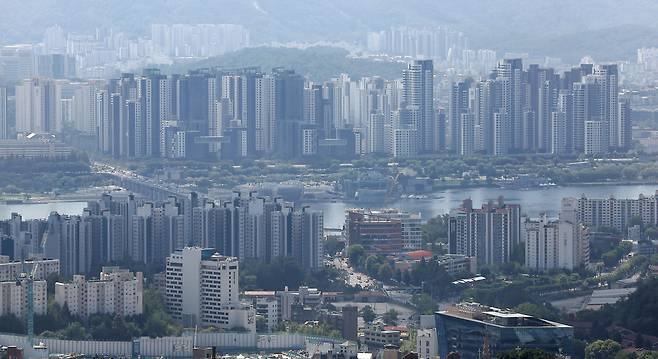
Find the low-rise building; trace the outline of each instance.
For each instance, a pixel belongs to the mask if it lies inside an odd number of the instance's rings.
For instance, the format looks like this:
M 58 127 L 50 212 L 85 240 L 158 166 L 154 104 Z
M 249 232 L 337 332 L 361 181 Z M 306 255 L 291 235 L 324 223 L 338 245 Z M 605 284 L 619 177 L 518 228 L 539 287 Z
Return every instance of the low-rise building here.
M 450 254 L 435 256 L 416 258 L 416 256 L 411 256 L 406 253 L 397 260 L 395 262 L 395 269 L 403 271 L 411 270 L 415 264 L 419 263 L 423 260 L 427 261 L 436 260 L 440 266 L 444 268 L 449 275 L 453 276 L 465 273 L 476 274 L 477 270 L 477 261 L 475 257 L 468 257 L 464 255 L 454 254 Z
M 383 325 L 375 323 L 373 324 L 367 324 L 363 332 L 362 342 L 370 347 L 377 348 L 382 348 L 388 345 L 391 345 L 399 347 L 400 343 L 400 331 L 394 330 L 385 330 Z
M 122 316 L 131 316 L 143 314 L 143 275 L 140 271 L 134 274 L 128 270 L 115 267 L 103 267 L 99 279 L 87 280 L 84 275 L 75 275 L 71 283 L 55 283 L 55 299 L 57 304 L 62 307 L 67 306 L 71 314 L 82 317 L 86 317 L 93 314 L 112 314 Z
M 50 134 L 44 134 L 29 133 L 25 134 L 20 134 L 17 139 L 4 139 L 0 140 L 0 158 L 5 158 L 14 157 L 30 159 L 43 158 L 65 158 L 70 156 L 73 151 L 71 147 L 57 140 L 55 136 Z
M 471 359 L 480 358 L 483 354 L 493 358 L 499 353 L 520 347 L 534 349 L 540 349 L 556 353 L 563 349 L 568 340 L 573 338 L 573 327 L 527 315 L 473 303 L 464 303 L 436 313 L 437 344 L 440 358 L 446 358 L 450 352 L 458 353 L 462 359 Z

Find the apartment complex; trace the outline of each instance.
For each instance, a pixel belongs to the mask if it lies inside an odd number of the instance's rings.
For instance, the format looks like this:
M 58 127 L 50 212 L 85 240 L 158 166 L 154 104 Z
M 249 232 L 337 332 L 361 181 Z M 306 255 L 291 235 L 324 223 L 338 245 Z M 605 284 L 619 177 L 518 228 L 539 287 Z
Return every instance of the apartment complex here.
M 60 264 L 58 259 L 30 259 L 23 261 L 10 261 L 9 257 L 5 255 L 0 255 L 0 281 L 9 281 L 18 279 L 22 273 L 34 273 L 34 279 L 41 280 L 46 280 L 50 274 L 60 274 Z M 33 269 L 36 264 L 36 270 Z
M 636 199 L 618 199 L 614 198 L 600 199 L 594 199 L 585 197 L 575 198 L 564 198 L 562 201 L 561 213 L 578 222 L 590 227 L 596 227 L 600 226 L 614 228 L 624 234 L 631 218 L 636 217 L 640 218 L 644 225 L 650 226 L 658 224 L 658 196 L 655 194 L 650 196 L 641 195 Z
M 103 267 L 98 279 L 87 280 L 84 275 L 74 275 L 71 283 L 55 283 L 55 299 L 57 304 L 62 307 L 67 306 L 71 314 L 85 318 L 94 314 L 110 314 L 125 317 L 143 314 L 143 274 L 139 272 L 133 273 L 128 270 L 115 267 Z

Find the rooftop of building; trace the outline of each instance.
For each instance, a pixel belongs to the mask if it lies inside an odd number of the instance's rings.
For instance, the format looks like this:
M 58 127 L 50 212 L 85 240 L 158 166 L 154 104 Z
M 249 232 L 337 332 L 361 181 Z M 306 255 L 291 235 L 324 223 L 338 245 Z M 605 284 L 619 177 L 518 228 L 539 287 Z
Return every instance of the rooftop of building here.
M 406 252 L 404 255 L 409 258 L 412 259 L 416 260 L 426 258 L 430 258 L 434 255 L 431 251 L 423 250 L 415 250 L 417 251 Z
M 569 326 L 560 323 L 554 322 L 505 309 L 501 309 L 482 305 L 478 303 L 462 303 L 442 311 L 436 313 L 439 315 L 448 316 L 499 327 L 530 328 L 569 328 Z

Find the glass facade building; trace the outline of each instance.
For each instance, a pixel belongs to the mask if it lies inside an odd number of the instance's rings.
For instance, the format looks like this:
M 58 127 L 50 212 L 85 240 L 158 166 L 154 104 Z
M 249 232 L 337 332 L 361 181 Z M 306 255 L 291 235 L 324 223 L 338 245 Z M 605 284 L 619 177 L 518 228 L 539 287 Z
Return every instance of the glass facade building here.
M 573 338 L 573 327 L 525 315 L 477 305 L 461 306 L 435 313 L 439 353 L 441 358 L 445 358 L 450 352 L 459 352 L 461 359 L 477 359 L 485 357 L 494 357 L 499 353 L 518 348 L 533 348 L 556 352 L 563 348 L 567 340 Z

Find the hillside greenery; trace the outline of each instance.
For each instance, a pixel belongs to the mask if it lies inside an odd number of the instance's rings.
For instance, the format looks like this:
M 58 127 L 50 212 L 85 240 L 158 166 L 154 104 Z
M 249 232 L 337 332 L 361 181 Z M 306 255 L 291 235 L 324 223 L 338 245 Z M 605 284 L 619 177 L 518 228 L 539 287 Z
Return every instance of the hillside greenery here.
M 238 51 L 192 63 L 161 68 L 164 72 L 175 73 L 180 73 L 199 68 L 211 68 L 215 67 L 227 69 L 234 69 L 246 67 L 259 67 L 264 71 L 269 71 L 274 68 L 281 67 L 292 69 L 314 81 L 318 82 L 325 81 L 338 76 L 342 73 L 346 73 L 355 78 L 360 78 L 366 76 L 379 76 L 389 79 L 400 78 L 406 63 L 401 62 L 392 62 L 376 61 L 368 59 L 348 57 L 349 52 L 341 48 L 333 47 L 312 47 L 303 49 L 276 47 L 254 47 Z

